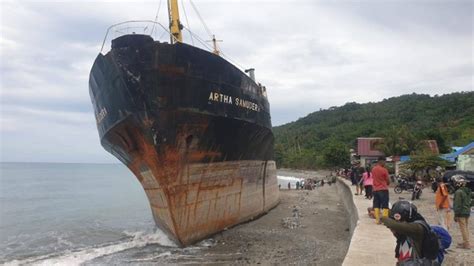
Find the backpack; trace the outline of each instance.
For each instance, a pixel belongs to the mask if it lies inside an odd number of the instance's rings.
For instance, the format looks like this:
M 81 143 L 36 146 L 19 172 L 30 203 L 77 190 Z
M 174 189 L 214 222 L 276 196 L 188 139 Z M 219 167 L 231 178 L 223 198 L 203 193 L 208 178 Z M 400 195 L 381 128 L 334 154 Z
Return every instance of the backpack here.
M 440 226 L 433 225 L 432 224 L 431 229 L 436 233 L 440 240 L 440 249 L 438 255 L 438 262 L 442 263 L 444 259 L 445 250 L 449 248 L 451 244 L 452 240 L 451 236 L 447 230 Z
M 438 254 L 443 251 L 441 248 L 440 238 L 438 236 L 426 222 L 422 220 L 417 220 L 413 222 L 415 223 L 420 224 L 424 227 L 425 234 L 422 241 L 422 248 L 421 253 L 423 254 L 419 254 L 421 258 L 426 258 L 432 260 L 434 260 L 438 258 Z

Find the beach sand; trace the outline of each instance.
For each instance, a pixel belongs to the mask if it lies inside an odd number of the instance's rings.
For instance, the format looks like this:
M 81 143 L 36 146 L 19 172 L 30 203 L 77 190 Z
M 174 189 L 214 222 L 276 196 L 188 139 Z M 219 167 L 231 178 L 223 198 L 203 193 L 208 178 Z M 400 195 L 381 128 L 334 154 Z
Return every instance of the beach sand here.
M 337 195 L 335 186 L 326 185 L 311 191 L 304 190 L 291 190 L 281 189 L 280 194 L 280 204 L 268 213 L 255 220 L 239 225 L 213 236 L 209 241 L 211 245 L 206 249 L 201 249 L 185 256 L 169 256 L 165 263 L 189 264 L 187 263 L 211 264 L 292 264 L 341 265 L 348 248 L 350 239 L 348 215 L 342 202 Z M 294 172 L 287 170 L 279 171 L 278 175 L 305 177 L 323 177 L 328 172 L 310 172 L 302 171 Z

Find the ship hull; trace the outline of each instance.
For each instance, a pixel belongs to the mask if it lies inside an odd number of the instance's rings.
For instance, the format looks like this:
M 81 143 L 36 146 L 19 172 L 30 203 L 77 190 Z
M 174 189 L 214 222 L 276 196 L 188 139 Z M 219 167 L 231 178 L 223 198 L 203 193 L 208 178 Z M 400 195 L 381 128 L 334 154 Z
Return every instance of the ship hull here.
M 156 224 L 181 246 L 191 244 L 224 229 L 253 218 L 266 212 L 278 203 L 278 189 L 275 163 L 273 159 L 273 141 L 268 102 L 262 88 L 222 58 L 194 47 L 182 44 L 165 44 L 152 41 L 148 36 L 130 35 L 114 39 L 111 52 L 97 57 L 90 75 L 90 92 L 102 146 L 127 166 L 135 175 L 143 187 L 148 198 Z

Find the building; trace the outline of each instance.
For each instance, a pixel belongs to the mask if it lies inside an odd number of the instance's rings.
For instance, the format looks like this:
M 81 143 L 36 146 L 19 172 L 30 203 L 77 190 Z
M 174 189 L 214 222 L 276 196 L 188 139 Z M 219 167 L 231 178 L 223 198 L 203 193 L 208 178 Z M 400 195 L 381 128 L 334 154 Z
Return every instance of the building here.
M 456 169 L 459 170 L 470 171 L 474 171 L 474 142 L 472 142 L 467 145 L 449 154 L 445 154 L 441 156 L 444 159 L 450 162 L 455 163 L 456 163 Z
M 368 166 L 377 160 L 379 156 L 385 156 L 383 152 L 377 149 L 377 146 L 383 142 L 383 138 L 377 137 L 361 137 L 357 139 L 357 156 L 360 157 L 361 166 L 363 167 Z M 405 155 L 403 156 L 392 156 L 387 158 L 387 162 L 391 162 L 391 164 L 387 165 L 389 168 L 393 168 L 394 173 L 398 175 L 400 163 L 404 162 L 409 160 L 409 156 Z M 434 154 L 439 155 L 439 149 L 436 140 L 423 140 L 422 144 L 424 148 Z
M 377 137 L 359 137 L 361 138 L 357 138 L 357 156 L 359 156 L 361 165 L 362 167 L 369 166 L 372 162 L 376 161 L 378 157 L 383 156 L 385 156 L 383 152 L 377 149 L 377 145 L 383 140 L 383 138 Z

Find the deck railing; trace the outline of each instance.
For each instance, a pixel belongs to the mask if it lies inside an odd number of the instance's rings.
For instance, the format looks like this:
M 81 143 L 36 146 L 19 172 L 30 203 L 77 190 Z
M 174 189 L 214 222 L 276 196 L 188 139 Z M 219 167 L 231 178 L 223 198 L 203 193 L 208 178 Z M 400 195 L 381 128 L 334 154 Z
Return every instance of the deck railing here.
M 134 20 L 122 22 L 112 25 L 108 28 L 103 41 L 100 52 L 103 53 L 106 43 L 110 43 L 114 39 L 121 36 L 131 34 L 142 34 L 151 36 L 154 40 L 163 41 L 169 41 L 170 36 L 172 36 L 166 27 L 159 23 L 154 21 L 148 20 Z
M 112 25 L 108 28 L 101 46 L 100 53 L 104 54 L 110 50 L 111 46 L 110 44 L 112 40 L 121 36 L 131 34 L 143 34 L 148 35 L 156 41 L 165 42 L 170 42 L 171 35 L 175 42 L 177 39 L 171 34 L 167 27 L 158 22 L 150 20 L 133 20 L 122 22 Z M 215 51 L 211 45 L 210 40 L 206 40 L 191 31 L 186 27 L 183 26 L 182 32 L 183 42 L 210 52 Z M 242 71 L 247 69 L 236 62 L 236 61 L 229 57 L 220 50 L 220 56 L 224 58 Z
M 165 26 L 158 22 L 150 20 L 132 20 L 119 23 L 112 25 L 108 28 L 103 41 L 100 51 L 100 53 L 104 53 L 110 50 L 105 47 L 114 39 L 121 36 L 131 34 L 141 34 L 148 35 L 156 41 L 165 42 L 170 42 L 170 36 L 172 36 L 176 42 L 176 39 Z M 184 42 L 208 51 L 212 51 L 212 47 L 205 41 L 185 27 L 182 31 L 183 35 Z

